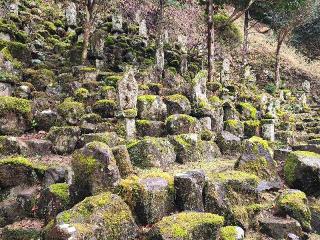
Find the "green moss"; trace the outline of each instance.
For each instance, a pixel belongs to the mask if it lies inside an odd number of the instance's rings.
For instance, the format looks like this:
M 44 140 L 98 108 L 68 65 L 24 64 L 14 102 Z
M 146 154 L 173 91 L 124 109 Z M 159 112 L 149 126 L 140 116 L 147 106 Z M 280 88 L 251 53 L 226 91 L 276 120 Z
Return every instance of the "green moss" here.
M 139 102 L 149 103 L 153 103 L 156 99 L 156 96 L 154 95 L 141 95 L 143 96 L 139 96 L 138 99 Z
M 257 185 L 259 181 L 259 177 L 253 174 L 240 171 L 224 171 L 226 172 L 217 173 L 209 175 L 210 179 L 215 180 L 217 180 L 223 182 L 233 181 L 244 182 L 249 182 L 253 183 Z
M 139 84 L 139 90 L 149 90 L 149 86 L 145 84 Z
M 256 136 L 251 137 L 249 140 L 251 143 L 258 143 L 263 146 L 264 149 L 269 149 L 269 145 L 268 141 Z
M 222 104 L 222 100 L 217 96 L 213 96 L 209 98 L 209 102 L 214 105 L 218 104 Z
M 106 36 L 105 42 L 106 46 L 112 46 L 116 43 L 115 42 L 116 37 L 114 36 L 108 36 L 107 38 Z
M 261 123 L 260 122 L 259 120 L 247 120 L 249 121 L 245 121 L 244 124 L 245 125 L 249 127 L 259 127 Z
M 226 122 L 227 125 L 233 128 L 236 128 L 240 125 L 238 124 L 242 124 L 240 121 L 232 119 L 228 120 Z
M 81 202 L 71 209 L 63 212 L 57 216 L 57 220 L 60 224 L 61 222 L 66 223 L 72 223 L 73 221 L 77 221 L 77 219 L 84 219 L 85 222 L 89 219 L 92 214 L 94 209 L 98 207 L 102 207 L 108 204 L 112 201 L 111 194 L 112 193 L 107 192 L 95 196 L 86 198 Z
M 206 78 L 207 78 L 207 76 L 208 72 L 205 70 L 203 70 L 197 73 L 197 74 L 191 82 L 192 86 L 195 86 L 201 79 Z
M 105 84 L 109 86 L 111 86 L 115 88 L 117 87 L 118 80 L 119 81 L 123 79 L 123 76 L 117 75 L 110 75 L 112 76 L 107 76 L 105 79 Z
M 185 120 L 187 122 L 192 123 L 196 123 L 197 121 L 197 119 L 189 115 L 185 114 L 177 114 L 169 116 L 166 120 L 166 124 L 170 123 L 177 120 Z
M 207 213 L 186 212 L 182 212 L 171 216 L 165 217 L 158 223 L 155 225 L 159 228 L 160 232 L 166 236 L 169 236 L 173 238 L 177 238 L 190 239 L 191 235 L 190 236 L 191 232 L 199 228 L 199 226 L 207 226 L 211 228 L 215 232 L 224 222 L 224 218 L 221 216 L 215 214 Z
M 225 226 L 227 227 L 222 227 L 220 230 L 220 239 L 223 240 L 236 240 L 237 238 L 237 231 L 235 226 Z
M 64 116 L 74 112 L 78 114 L 79 116 L 85 113 L 84 105 L 82 103 L 74 101 L 70 98 L 66 98 L 62 103 L 58 105 L 58 112 Z
M 75 97 L 81 101 L 86 99 L 86 97 L 87 99 L 89 95 L 89 91 L 87 89 L 83 88 L 78 88 L 74 93 Z
M 57 29 L 57 28 L 53 22 L 48 21 L 44 21 L 43 24 L 47 29 L 47 30 L 51 32 L 55 32 Z
M 35 164 L 31 162 L 26 158 L 18 156 L 16 157 L 12 157 L 1 159 L 0 160 L 0 165 L 21 165 L 35 169 L 38 173 L 43 174 L 47 169 L 47 167 L 43 165 L 39 164 Z
M 0 49 L 2 49 L 5 47 L 7 47 L 13 57 L 16 58 L 20 59 L 24 57 L 28 56 L 28 50 L 27 45 L 19 42 L 12 41 L 8 41 L 0 40 Z
M 243 111 L 247 110 L 248 111 L 249 111 L 251 119 L 256 119 L 257 117 L 257 109 L 250 103 L 244 102 L 242 102 L 239 104 Z
M 30 117 L 31 113 L 31 105 L 30 101 L 24 99 L 13 97 L 0 96 L 0 115 L 3 114 L 7 113 L 12 112 L 19 114 L 20 114 L 26 117 Z
M 183 95 L 179 94 L 173 94 L 175 95 L 166 96 L 165 99 L 169 101 L 174 102 L 189 101 L 188 98 Z
M 70 201 L 69 187 L 67 183 L 57 183 L 49 186 L 49 189 L 51 193 L 52 193 L 60 199 L 66 204 L 68 204 Z
M 82 72 L 95 72 L 96 70 L 96 68 L 92 67 L 83 67 L 79 70 Z
M 102 100 L 98 100 L 96 103 L 95 101 L 94 108 L 101 108 L 110 107 L 114 108 L 116 106 L 116 102 L 113 100 L 104 99 Z
M 138 120 L 136 121 L 137 127 L 142 126 L 140 127 L 146 126 L 150 126 L 151 122 L 152 121 L 146 120 Z
M 218 41 L 223 45 L 229 47 L 234 47 L 240 44 L 242 38 L 241 31 L 238 26 L 234 23 L 229 23 L 228 25 L 229 18 L 228 14 L 224 12 L 220 12 L 216 14 L 215 14 L 213 19 L 216 26 L 217 26 L 218 32 Z M 220 27 L 223 26 L 225 27 Z
M 85 156 L 78 152 L 76 152 L 73 156 L 71 164 L 75 175 L 74 174 L 75 182 L 84 183 L 86 183 L 90 178 L 93 173 L 96 169 L 98 165 L 99 164 L 97 160 L 92 157 L 89 157 Z

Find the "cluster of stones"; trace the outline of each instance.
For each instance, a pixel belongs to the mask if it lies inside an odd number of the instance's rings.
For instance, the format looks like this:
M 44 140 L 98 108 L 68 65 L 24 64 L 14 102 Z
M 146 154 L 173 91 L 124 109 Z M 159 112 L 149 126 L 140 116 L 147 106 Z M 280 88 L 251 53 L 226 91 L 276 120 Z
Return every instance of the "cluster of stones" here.
M 128 24 L 119 13 L 113 14 L 91 38 L 90 60 L 91 66 L 78 66 L 79 49 L 71 47 L 80 43 L 82 37 L 78 30 L 79 14 L 75 3 L 57 4 L 65 11 L 64 16 L 54 14 L 53 18 L 64 17 L 64 21 L 46 22 L 39 31 L 33 27 L 42 15 L 36 3 L 21 0 L 20 4 L 12 4 L 7 7 L 14 16 L 31 17 L 30 25 L 23 30 L 17 30 L 14 24 L 0 23 L 0 153 L 0 228 L 4 239 L 80 239 L 163 239 L 180 240 L 203 239 L 240 240 L 253 229 L 274 239 L 297 239 L 312 236 L 311 232 L 320 232 L 320 211 L 319 207 L 320 165 L 319 116 L 317 105 L 309 109 L 306 100 L 310 87 L 305 81 L 300 96 L 292 96 L 289 90 L 282 90 L 279 99 L 263 94 L 252 100 L 249 89 L 231 82 L 231 58 L 223 59 L 219 82 L 207 82 L 207 71 L 200 71 L 198 62 L 193 62 L 183 46 L 186 40 L 179 36 L 180 48 L 156 49 L 147 33 L 146 21 L 137 13 L 136 24 Z M 51 166 L 33 161 L 41 156 L 53 157 L 71 157 L 70 166 Z M 50 46 L 45 46 L 44 39 L 36 41 L 28 49 L 25 32 L 42 34 L 51 39 Z M 286 109 L 296 103 L 299 121 L 297 127 Z M 250 70 L 246 68 L 245 79 L 247 83 L 254 83 L 255 79 Z M 70 54 L 68 58 L 74 67 L 67 66 L 66 48 Z M 23 62 L 28 67 L 20 71 L 18 67 Z M 295 129 L 306 135 L 293 136 Z M 271 149 L 276 140 L 282 146 Z M 31 131 L 39 133 L 35 138 Z M 298 140 L 307 142 L 298 145 Z

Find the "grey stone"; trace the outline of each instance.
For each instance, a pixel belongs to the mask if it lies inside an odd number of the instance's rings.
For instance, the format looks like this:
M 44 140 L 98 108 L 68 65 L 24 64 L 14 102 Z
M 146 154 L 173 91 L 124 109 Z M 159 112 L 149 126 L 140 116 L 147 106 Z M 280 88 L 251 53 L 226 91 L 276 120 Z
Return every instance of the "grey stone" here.
M 0 96 L 11 96 L 13 92 L 13 90 L 12 85 L 8 83 L 4 83 L 0 82 Z
M 203 192 L 205 184 L 205 176 L 204 171 L 200 170 L 194 170 L 174 175 L 174 184 L 175 188 L 176 200 L 176 204 L 181 211 L 197 211 L 202 212 L 204 211 L 203 196 Z
M 53 151 L 59 154 L 65 154 L 73 152 L 79 139 L 81 133 L 79 127 L 54 127 L 52 128 L 51 128 L 47 136 L 47 139 L 51 141 L 53 145 Z
M 139 96 L 138 99 L 137 107 L 138 111 L 138 116 L 140 119 L 155 120 L 164 120 L 165 117 L 167 113 L 167 108 L 166 106 L 160 97 L 161 96 L 149 95 L 145 96 Z
M 238 137 L 228 132 L 224 131 L 223 131 L 217 135 L 216 142 L 220 149 L 222 154 L 229 155 L 239 155 L 241 150 L 241 139 Z
M 219 149 L 215 142 L 211 141 L 205 141 L 201 140 L 197 134 L 183 134 L 181 135 L 177 135 L 170 137 L 170 142 L 175 146 L 176 154 L 177 152 L 177 157 L 176 161 L 180 163 L 207 161 L 207 162 L 214 161 L 217 157 L 222 156 Z
M 299 222 L 291 218 L 282 218 L 270 215 L 271 214 L 267 214 L 261 216 L 258 221 L 261 229 L 260 231 L 275 239 L 283 239 L 287 238 L 290 233 L 298 236 L 302 236 L 302 230 L 300 225 Z
M 130 155 L 131 160 L 133 164 L 142 168 L 158 167 L 165 168 L 170 166 L 170 164 L 174 163 L 176 159 L 176 154 L 173 146 L 168 139 L 164 138 L 159 138 L 145 137 L 145 138 L 128 146 L 128 150 Z
M 69 2 L 65 10 L 65 14 L 67 23 L 67 26 L 76 26 L 77 24 L 77 7 L 75 3 L 73 2 Z

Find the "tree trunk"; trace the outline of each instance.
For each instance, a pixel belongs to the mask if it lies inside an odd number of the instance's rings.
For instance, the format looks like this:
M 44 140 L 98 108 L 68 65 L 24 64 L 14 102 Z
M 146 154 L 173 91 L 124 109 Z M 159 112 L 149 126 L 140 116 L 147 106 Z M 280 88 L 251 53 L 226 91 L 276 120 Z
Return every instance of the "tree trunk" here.
M 247 58 L 249 46 L 249 13 L 248 9 L 245 13 L 244 24 L 244 36 L 243 49 L 242 54 L 243 54 L 242 58 L 242 62 L 244 69 L 248 62 Z
M 214 27 L 213 16 L 214 12 L 213 7 L 213 0 L 208 0 L 207 3 L 207 12 L 208 16 L 207 23 L 207 43 L 208 53 L 207 57 L 208 65 L 208 82 L 211 82 L 213 78 L 214 68 L 214 48 L 215 50 L 214 42 Z
M 163 21 L 164 15 L 164 0 L 159 0 L 158 27 L 157 46 L 156 55 L 157 67 L 160 72 L 160 76 L 161 75 L 163 74 L 164 66 L 164 25 Z
M 90 37 L 91 31 L 91 15 L 89 10 L 87 6 L 86 9 L 86 17 L 84 25 L 83 42 L 82 59 L 82 64 L 84 65 L 86 63 L 87 59 L 89 44 Z
M 281 49 L 285 36 L 284 36 L 281 34 L 279 34 L 277 43 L 276 54 L 275 72 L 275 81 L 276 89 L 279 89 L 280 87 L 281 76 L 280 73 L 280 68 L 281 60 L 280 55 Z

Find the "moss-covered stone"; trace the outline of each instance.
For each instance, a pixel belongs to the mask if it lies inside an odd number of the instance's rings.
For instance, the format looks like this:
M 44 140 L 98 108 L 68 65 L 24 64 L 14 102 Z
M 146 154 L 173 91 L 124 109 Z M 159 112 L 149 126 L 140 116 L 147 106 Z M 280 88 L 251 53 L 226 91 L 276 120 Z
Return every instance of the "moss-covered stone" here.
M 176 158 L 176 156 L 173 145 L 169 141 L 169 140 L 165 138 L 160 138 L 146 137 L 142 140 L 133 142 L 128 145 L 128 150 L 133 164 L 142 168 L 159 167 L 166 167 L 174 162 Z
M 164 218 L 154 226 L 151 232 L 151 235 L 149 239 L 167 239 L 180 240 L 203 239 L 214 239 L 217 235 L 218 229 L 222 226 L 224 222 L 224 218 L 218 215 L 209 213 L 185 212 L 175 214 Z
M 116 106 L 116 102 L 113 100 L 109 100 L 105 99 L 103 100 L 98 100 L 93 106 L 93 111 L 97 113 L 103 117 L 104 118 L 113 117 L 115 114 Z
M 60 199 L 63 203 L 68 204 L 69 204 L 70 200 L 69 187 L 67 183 L 57 183 L 49 186 L 49 191 L 55 196 Z
M 167 130 L 169 134 L 179 134 L 196 133 L 199 127 L 197 119 L 191 116 L 184 114 L 175 114 L 168 117 L 165 122 Z
M 85 197 L 102 192 L 102 191 L 111 190 L 116 186 L 120 178 L 120 174 L 114 157 L 111 149 L 105 143 L 99 142 L 90 142 L 81 149 L 75 152 L 72 159 L 71 163 L 74 173 L 73 181 L 71 186 L 72 188 L 72 197 L 74 202 L 77 202 Z
M 268 142 L 256 136 L 255 136 L 243 142 L 243 148 L 242 153 L 235 166 L 236 169 L 247 172 L 252 173 L 264 179 L 270 180 L 277 178 L 277 168 L 276 170 L 277 165 L 273 159 L 273 154 L 272 150 L 269 146 Z
M 22 183 L 27 184 L 33 184 L 38 182 L 42 179 L 47 168 L 41 165 L 37 165 L 31 162 L 27 159 L 23 157 L 10 157 L 8 158 L 0 159 L 0 187 L 2 188 L 13 187 L 22 184 Z
M 277 201 L 277 205 L 279 208 L 279 210 L 285 214 L 287 214 L 299 221 L 304 230 L 309 231 L 311 228 L 310 221 L 311 223 L 311 214 L 310 210 L 308 206 L 308 201 L 305 193 L 298 190 L 286 190 L 278 197 Z
M 74 93 L 74 95 L 76 99 L 76 100 L 81 101 L 82 101 L 86 100 L 89 96 L 89 91 L 85 88 L 78 88 Z
M 19 98 L 11 97 L 0 96 L 0 115 L 3 115 L 7 113 L 13 112 L 21 115 L 27 118 L 30 118 L 31 112 L 31 105 L 30 101 L 23 99 Z
M 38 91 L 44 91 L 47 87 L 48 86 L 54 82 L 54 76 L 55 76 L 52 70 L 46 69 L 36 69 L 28 68 L 23 71 L 23 76 L 26 81 L 31 83 Z
M 158 221 L 163 217 L 173 212 L 174 208 L 174 180 L 173 176 L 160 170 L 156 169 L 152 169 L 143 172 L 138 176 L 133 175 L 121 181 L 117 188 L 117 191 L 131 208 L 138 222 L 142 224 L 150 224 L 154 223 Z
M 61 213 L 56 217 L 56 222 L 47 228 L 47 233 L 46 235 L 47 239 L 59 239 L 63 236 L 66 236 L 76 238 L 91 238 L 93 237 L 99 239 L 120 239 L 118 240 L 134 239 L 137 234 L 137 227 L 134 221 L 129 208 L 120 197 L 109 192 L 105 192 L 98 195 L 84 199 L 84 200 L 76 205 L 71 209 Z M 61 231 L 60 225 L 67 224 L 67 228 Z M 69 232 L 68 228 L 75 228 L 74 232 Z
M 54 152 L 61 154 L 71 153 L 75 148 L 80 136 L 80 128 L 75 126 L 68 126 L 66 127 L 52 127 L 46 137 L 49 140 L 53 143 L 53 148 Z
M 245 102 L 241 102 L 237 107 L 240 112 L 241 113 L 244 120 L 255 120 L 257 117 L 257 110 L 251 103 Z
M 294 187 L 303 191 L 307 193 L 312 194 L 318 195 L 320 193 L 317 187 L 320 182 L 319 176 L 320 168 L 320 155 L 312 152 L 302 151 L 294 151 L 289 154 L 285 162 L 284 169 L 284 176 L 286 181 L 289 186 Z
M 66 98 L 61 104 L 59 104 L 57 109 L 59 114 L 64 118 L 66 122 L 72 125 L 73 125 L 77 124 L 80 120 L 80 119 L 85 112 L 85 109 L 83 104 L 79 102 L 74 101 L 70 98 Z

